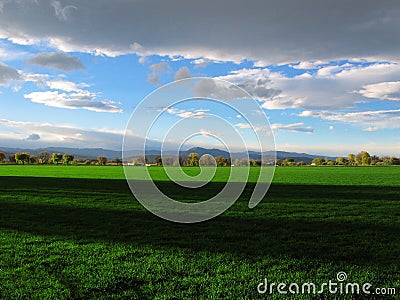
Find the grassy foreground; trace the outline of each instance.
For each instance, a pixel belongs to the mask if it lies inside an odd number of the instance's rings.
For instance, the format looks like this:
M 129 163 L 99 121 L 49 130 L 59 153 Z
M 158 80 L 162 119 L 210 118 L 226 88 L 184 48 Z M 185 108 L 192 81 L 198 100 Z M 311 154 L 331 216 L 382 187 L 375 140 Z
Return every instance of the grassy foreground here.
M 247 208 L 247 198 L 252 188 L 251 182 L 241 198 L 224 214 L 208 222 L 188 225 L 171 223 L 160 219 L 145 210 L 132 196 L 124 178 L 122 167 L 6 166 L 0 166 L 0 298 L 66 299 L 71 298 L 195 299 L 204 298 L 254 299 L 268 297 L 257 293 L 257 286 L 265 277 L 270 282 L 298 283 L 311 282 L 318 284 L 336 279 L 336 274 L 341 271 L 348 273 L 348 281 L 361 283 L 368 282 L 375 287 L 395 287 L 400 292 L 400 167 L 307 167 L 277 168 L 275 178 L 269 192 L 261 204 L 252 210 Z M 177 199 L 193 198 L 193 190 L 177 189 L 167 180 L 161 168 L 151 167 L 152 176 L 164 190 L 175 191 Z M 202 196 L 207 197 L 222 188 L 229 168 L 221 168 Z M 281 299 L 282 295 L 275 293 L 268 299 Z M 382 296 L 372 295 L 368 299 L 382 299 Z M 311 299 L 307 294 L 296 298 Z M 252 179 L 258 171 L 254 167 Z M 333 296 L 326 294 L 319 296 L 328 298 Z

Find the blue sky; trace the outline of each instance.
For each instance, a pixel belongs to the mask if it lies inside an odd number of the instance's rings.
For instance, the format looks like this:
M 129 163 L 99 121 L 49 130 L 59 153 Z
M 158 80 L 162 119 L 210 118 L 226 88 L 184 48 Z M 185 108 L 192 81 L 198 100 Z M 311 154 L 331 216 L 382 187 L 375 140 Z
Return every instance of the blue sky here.
M 49 146 L 121 148 L 125 127 L 134 109 L 146 95 L 163 85 L 178 79 L 205 76 L 229 81 L 246 90 L 260 105 L 269 119 L 278 150 L 304 152 L 328 155 L 345 155 L 363 150 L 382 155 L 400 155 L 400 69 L 398 51 L 399 17 L 400 5 L 391 1 L 360 6 L 355 2 L 350 6 L 327 1 L 324 5 L 313 5 L 311 1 L 304 1 L 301 6 L 292 2 L 277 4 L 254 0 L 254 11 L 238 2 L 231 9 L 205 1 L 200 15 L 194 2 L 170 1 L 116 1 L 111 4 L 89 1 L 2 1 L 0 3 L 0 146 L 37 148 Z M 177 106 L 164 114 L 165 120 L 160 123 L 163 128 L 183 118 L 192 118 L 207 124 L 206 114 L 211 111 L 225 119 L 246 136 L 246 129 L 241 118 L 233 112 L 206 101 L 191 101 Z M 207 146 L 208 138 L 200 139 L 192 142 Z M 224 135 L 216 127 L 213 133 Z M 290 17 L 295 9 L 297 18 Z M 152 9 L 156 4 L 159 10 Z

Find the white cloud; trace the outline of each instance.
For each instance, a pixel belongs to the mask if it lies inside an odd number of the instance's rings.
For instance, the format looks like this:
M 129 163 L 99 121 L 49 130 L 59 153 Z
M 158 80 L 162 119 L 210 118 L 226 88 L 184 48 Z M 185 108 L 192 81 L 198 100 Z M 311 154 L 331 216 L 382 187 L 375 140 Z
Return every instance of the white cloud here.
M 60 108 L 75 109 L 84 109 L 97 112 L 121 112 L 121 109 L 116 106 L 113 101 L 96 101 L 97 95 L 88 91 L 82 91 L 70 93 L 60 93 L 57 91 L 48 91 L 44 92 L 33 92 L 28 94 L 24 94 L 24 97 L 30 100 L 35 103 L 40 103 L 48 106 Z
M 209 116 L 206 111 L 202 110 L 189 111 L 182 109 L 172 108 L 169 108 L 165 109 L 166 112 L 172 115 L 178 116 L 182 118 L 192 118 L 201 119 Z
M 165 55 L 172 57 L 202 58 L 237 61 L 248 59 L 259 61 L 264 64 L 315 60 L 329 60 L 347 58 L 371 58 L 398 60 L 399 40 L 392 37 L 399 36 L 399 20 L 398 15 L 400 4 L 396 1 L 382 3 L 372 0 L 356 0 L 350 4 L 346 2 L 317 2 L 310 0 L 301 1 L 301 6 L 297 1 L 286 0 L 273 2 L 260 0 L 253 1 L 249 4 L 238 0 L 230 1 L 228 10 L 225 3 L 216 3 L 210 0 L 202 1 L 200 11 L 208 13 L 199 13 L 198 2 L 189 3 L 181 0 L 163 1 L 159 0 L 139 1 L 94 1 L 86 0 L 74 2 L 74 6 L 66 5 L 61 1 L 3 1 L 2 14 L 0 21 L 0 37 L 6 38 L 16 43 L 27 44 L 47 42 L 62 51 L 79 51 L 112 56 L 134 52 L 142 56 L 154 54 Z
M 397 81 L 393 82 L 383 82 L 374 84 L 364 85 L 361 90 L 357 91 L 357 92 L 365 97 L 370 98 L 384 100 L 390 100 L 399 101 L 400 99 L 400 81 Z
M 310 126 L 304 126 L 305 124 L 301 122 L 300 123 L 286 124 L 279 124 L 281 123 L 272 124 L 271 127 L 274 130 L 286 130 L 294 132 L 300 132 L 309 133 L 313 133 L 314 131 L 314 129 Z
M 251 125 L 247 123 L 239 123 L 235 124 L 235 126 L 241 129 L 250 129 L 251 127 Z
M 0 60 L 3 61 L 8 61 L 19 60 L 25 58 L 28 54 L 28 53 L 14 48 L 7 44 L 0 41 Z
M 296 64 L 291 65 L 293 68 L 298 69 L 304 69 L 306 70 L 315 69 L 319 68 L 319 66 L 327 62 L 319 61 L 303 61 Z
M 364 131 L 373 131 L 383 129 L 400 128 L 400 109 L 396 110 L 385 110 L 371 111 L 355 112 L 343 113 L 339 112 L 317 111 L 304 111 L 298 115 L 300 116 L 307 117 L 316 117 L 327 120 L 336 121 L 347 123 L 355 124 L 364 127 Z
M 68 72 L 81 69 L 85 69 L 85 66 L 81 62 L 78 57 L 69 56 L 65 53 L 50 52 L 48 53 L 40 53 L 32 57 L 28 61 L 28 63 L 33 64 L 39 65 L 45 67 L 50 67 L 64 71 Z
M 375 100 L 373 96 L 385 97 L 385 93 L 392 99 L 397 98 L 399 93 L 396 90 L 398 84 L 385 84 L 376 86 L 376 82 L 393 82 L 400 77 L 400 64 L 394 63 L 377 63 L 379 62 L 368 65 L 361 65 L 347 64 L 333 65 L 329 67 L 321 68 L 315 75 L 305 74 L 291 78 L 272 71 L 269 75 L 273 89 L 283 91 L 263 103 L 263 108 L 270 109 L 301 108 L 305 110 L 319 109 L 342 110 L 355 109 L 360 102 L 370 102 Z
M 78 84 L 72 82 L 59 79 L 55 79 L 55 80 L 46 81 L 46 85 L 51 89 L 55 89 L 64 91 L 69 92 L 85 92 L 81 89 L 88 86 L 87 84 L 82 84 L 84 83 Z

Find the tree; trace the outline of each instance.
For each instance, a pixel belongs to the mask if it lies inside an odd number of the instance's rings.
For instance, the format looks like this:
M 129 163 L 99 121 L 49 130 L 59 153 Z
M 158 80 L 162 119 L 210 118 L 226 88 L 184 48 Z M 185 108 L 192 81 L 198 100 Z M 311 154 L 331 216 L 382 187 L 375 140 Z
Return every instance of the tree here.
M 239 165 L 242 166 L 250 166 L 250 163 L 248 159 L 244 158 L 243 158 L 239 161 Z
M 29 163 L 32 164 L 36 164 L 37 162 L 37 158 L 35 156 L 31 155 L 30 155 L 29 159 Z
M 292 158 L 285 158 L 282 163 L 283 166 L 290 166 L 294 164 L 294 159 Z
M 346 165 L 346 159 L 343 157 L 339 157 L 337 158 L 336 159 L 336 163 L 339 165 Z
M 227 166 L 227 159 L 220 156 L 217 156 L 215 159 L 216 164 L 218 167 Z
M 358 165 L 362 165 L 362 152 L 361 152 L 355 155 L 355 164 Z
M 52 157 L 51 159 L 54 164 L 59 164 L 62 160 L 63 157 L 61 153 L 54 153 L 53 152 Z
M 214 159 L 213 156 L 209 155 L 210 154 L 205 154 L 200 157 L 199 164 L 201 166 L 216 166 L 217 162 L 216 163 L 217 158 Z
M 116 165 L 121 165 L 122 164 L 122 160 L 120 158 L 116 157 L 114 160 L 114 163 L 118 164 Z
M 256 167 L 261 166 L 261 160 L 255 160 L 251 159 L 250 162 L 250 166 L 252 167 Z
M 148 161 L 147 157 L 146 157 L 142 155 L 139 156 L 132 160 L 133 164 L 139 166 L 145 166 L 148 162 Z
M 6 154 L 4 152 L 0 152 L 0 162 L 3 163 L 6 159 Z
M 27 152 L 23 152 L 21 153 L 16 153 L 15 155 L 15 159 L 18 164 L 22 164 L 29 163 L 30 154 Z
M 187 159 L 188 161 L 188 165 L 191 166 L 199 166 L 199 155 L 196 153 L 194 152 L 189 154 Z
M 356 159 L 354 154 L 348 154 L 348 165 L 350 166 L 354 166 L 356 163 Z
M 48 164 L 50 160 L 51 157 L 49 152 L 45 151 L 41 151 L 43 152 L 38 153 L 37 158 L 39 164 Z
M 280 159 L 276 159 L 275 164 L 277 166 L 281 166 L 281 160 Z
M 391 157 L 390 159 L 391 165 L 400 165 L 400 159 L 395 157 Z
M 237 157 L 234 161 L 234 166 L 238 166 L 239 165 L 239 161 Z
M 325 159 L 323 158 L 316 158 L 312 160 L 312 163 L 319 166 L 320 165 L 326 164 L 325 163 Z
M 99 156 L 97 160 L 97 164 L 101 166 L 102 166 L 106 165 L 108 161 L 107 157 L 103 156 Z
M 172 166 L 174 165 L 174 161 L 173 157 L 164 157 L 162 161 L 163 165 L 166 166 Z
M 381 163 L 381 160 L 378 156 L 374 155 L 372 155 L 371 158 L 371 165 L 375 165 L 379 163 L 380 161 Z
M 163 166 L 163 164 L 162 157 L 159 155 L 157 155 L 154 160 L 155 164 L 158 166 Z
M 333 166 L 337 163 L 336 162 L 332 160 L 328 160 L 327 159 L 326 164 L 330 166 Z
M 70 154 L 64 154 L 63 157 L 63 163 L 66 165 L 70 164 L 74 159 L 74 155 Z
M 371 163 L 371 158 L 369 153 L 365 151 L 362 151 L 361 154 L 361 161 L 362 165 L 370 165 Z
M 178 162 L 179 166 L 185 166 L 186 164 L 186 160 L 184 156 L 183 155 L 179 155 L 178 158 Z
M 8 158 L 11 163 L 16 163 L 15 155 L 10 155 Z

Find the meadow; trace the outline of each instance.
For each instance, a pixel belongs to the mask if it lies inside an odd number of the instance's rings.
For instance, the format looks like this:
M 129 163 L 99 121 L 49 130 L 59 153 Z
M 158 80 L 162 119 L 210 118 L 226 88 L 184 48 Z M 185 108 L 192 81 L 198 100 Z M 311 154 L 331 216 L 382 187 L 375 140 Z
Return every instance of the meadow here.
M 259 169 L 253 167 L 249 183 L 239 200 L 225 213 L 210 221 L 194 224 L 177 224 L 160 219 L 147 211 L 134 199 L 126 183 L 122 167 L 72 166 L 0 165 L 0 299 L 30 298 L 35 299 L 127 299 L 283 299 L 278 293 L 259 295 L 256 286 L 266 278 L 271 282 L 297 283 L 312 282 L 318 285 L 335 279 L 338 272 L 347 272 L 348 282 L 371 283 L 373 287 L 395 287 L 400 294 L 400 167 L 277 167 L 270 190 L 263 201 L 253 210 L 246 205 Z M 219 168 L 215 177 L 198 196 L 190 189 L 178 188 L 168 180 L 162 168 L 151 166 L 150 171 L 159 188 L 182 200 L 206 198 L 222 188 L 230 168 Z M 369 295 L 368 299 L 396 298 L 400 296 Z M 325 293 L 312 298 L 331 299 L 332 295 Z M 295 299 L 310 299 L 310 295 L 298 295 Z M 197 172 L 189 167 L 186 172 Z

